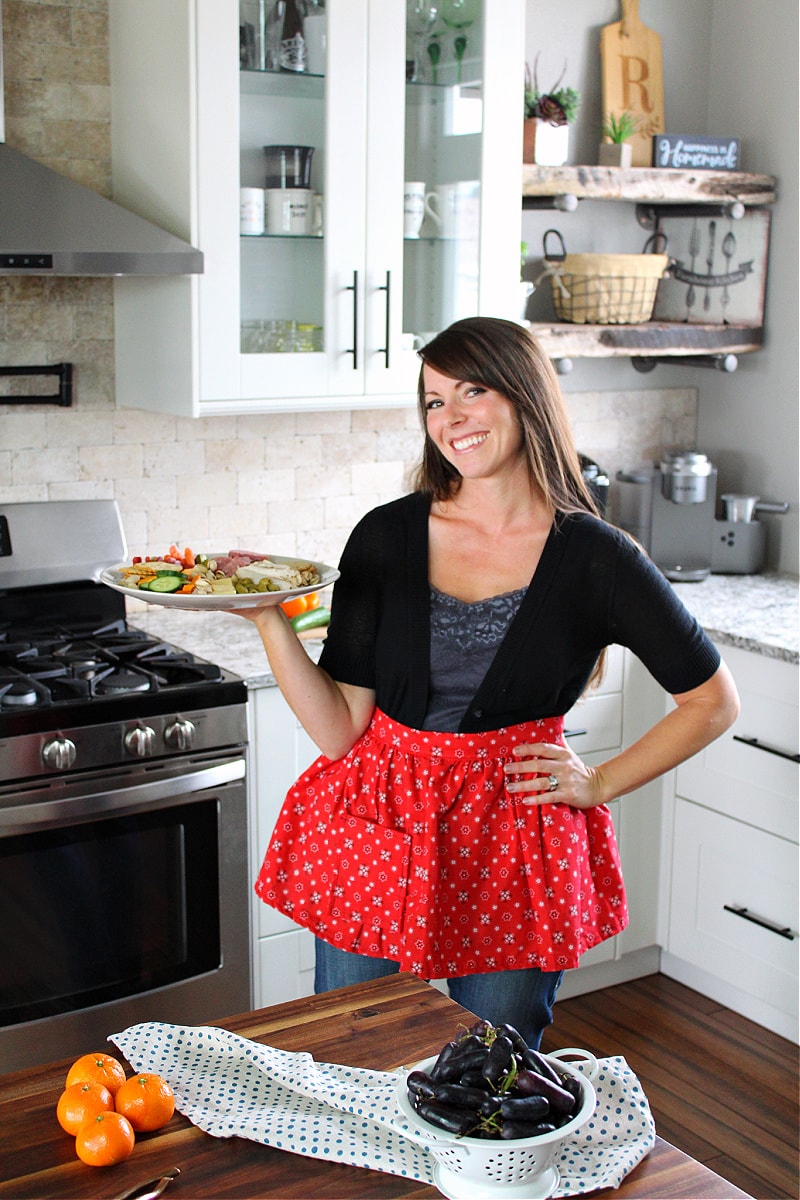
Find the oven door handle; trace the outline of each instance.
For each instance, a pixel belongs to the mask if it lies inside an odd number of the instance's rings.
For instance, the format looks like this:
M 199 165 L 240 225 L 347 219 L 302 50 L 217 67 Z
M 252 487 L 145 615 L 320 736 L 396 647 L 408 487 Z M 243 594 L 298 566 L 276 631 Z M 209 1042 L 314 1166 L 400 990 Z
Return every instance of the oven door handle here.
M 164 774 L 145 783 L 135 782 L 129 784 L 124 781 L 135 776 L 124 776 L 113 789 L 89 793 L 81 792 L 54 798 L 48 789 L 39 788 L 24 794 L 24 803 L 0 806 L 0 831 L 4 837 L 31 831 L 42 826 L 53 827 L 80 822 L 99 816 L 118 815 L 149 808 L 165 802 L 184 803 L 187 797 L 244 779 L 246 770 L 245 758 L 239 757 L 233 760 L 184 773 Z

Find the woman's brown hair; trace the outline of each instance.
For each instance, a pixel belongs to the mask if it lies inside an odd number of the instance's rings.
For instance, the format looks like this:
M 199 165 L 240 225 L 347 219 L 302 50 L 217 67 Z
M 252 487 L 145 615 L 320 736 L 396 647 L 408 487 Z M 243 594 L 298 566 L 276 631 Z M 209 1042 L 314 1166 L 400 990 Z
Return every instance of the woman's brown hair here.
M 523 432 L 531 478 L 548 505 L 560 512 L 588 511 L 597 514 L 597 508 L 581 474 L 580 464 L 556 372 L 538 342 L 525 328 L 513 322 L 497 318 L 473 317 L 453 323 L 419 351 L 420 360 L 447 377 L 483 386 L 499 392 L 513 405 Z M 454 495 L 462 484 L 460 475 L 426 434 L 422 460 L 415 476 L 415 489 L 442 501 Z M 421 368 L 418 389 L 418 400 L 422 425 L 427 428 L 423 375 Z
M 428 365 L 449 378 L 484 386 L 500 393 L 513 405 L 522 429 L 531 479 L 554 512 L 588 512 L 597 515 L 599 511 L 582 475 L 579 460 L 556 372 L 537 340 L 524 327 L 507 320 L 475 316 L 452 324 L 419 351 L 423 366 Z M 461 477 L 426 433 L 422 460 L 415 476 L 415 489 L 441 501 L 452 497 L 461 487 Z M 426 429 L 425 387 L 421 368 L 418 386 L 418 401 L 422 426 Z M 602 678 L 607 654 L 603 649 L 587 686 L 596 686 Z

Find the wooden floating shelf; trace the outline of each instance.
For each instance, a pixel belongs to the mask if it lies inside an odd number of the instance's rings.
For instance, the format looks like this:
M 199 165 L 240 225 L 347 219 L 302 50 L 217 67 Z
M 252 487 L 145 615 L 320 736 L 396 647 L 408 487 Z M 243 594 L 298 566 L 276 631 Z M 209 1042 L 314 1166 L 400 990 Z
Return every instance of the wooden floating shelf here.
M 667 205 L 671 203 L 716 204 L 737 201 L 749 206 L 773 204 L 776 200 L 776 179 L 772 176 L 737 172 L 691 171 L 651 168 L 620 168 L 583 165 L 551 167 L 523 164 L 522 198 L 572 195 L 581 199 L 610 200 Z
M 758 350 L 763 346 L 763 327 L 743 325 L 709 325 L 680 322 L 651 322 L 635 325 L 603 325 L 531 322 L 528 326 L 550 359 L 594 357 L 652 357 L 673 356 L 677 358 L 694 355 L 703 356 L 729 354 L 737 355 Z

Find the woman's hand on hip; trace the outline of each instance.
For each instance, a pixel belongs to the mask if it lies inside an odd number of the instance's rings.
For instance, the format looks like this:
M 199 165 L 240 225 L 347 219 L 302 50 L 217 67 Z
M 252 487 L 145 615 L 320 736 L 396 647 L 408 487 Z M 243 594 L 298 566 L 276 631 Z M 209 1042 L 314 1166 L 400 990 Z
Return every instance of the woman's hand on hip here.
M 505 764 L 507 790 L 520 797 L 523 804 L 564 803 L 577 808 L 588 809 L 603 802 L 596 773 L 581 760 L 569 747 L 551 743 L 531 743 L 515 747 L 513 760 Z

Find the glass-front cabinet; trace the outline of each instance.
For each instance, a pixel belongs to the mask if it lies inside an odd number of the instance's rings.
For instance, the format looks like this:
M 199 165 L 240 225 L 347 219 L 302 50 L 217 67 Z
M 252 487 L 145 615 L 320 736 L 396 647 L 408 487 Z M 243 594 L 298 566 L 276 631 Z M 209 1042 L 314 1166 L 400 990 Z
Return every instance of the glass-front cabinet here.
M 455 319 L 480 312 L 518 318 L 524 0 L 273 0 L 110 0 L 114 198 L 190 241 L 204 252 L 203 276 L 166 279 L 119 279 L 115 286 L 118 403 L 191 415 L 411 404 L 419 365 L 414 348 Z

